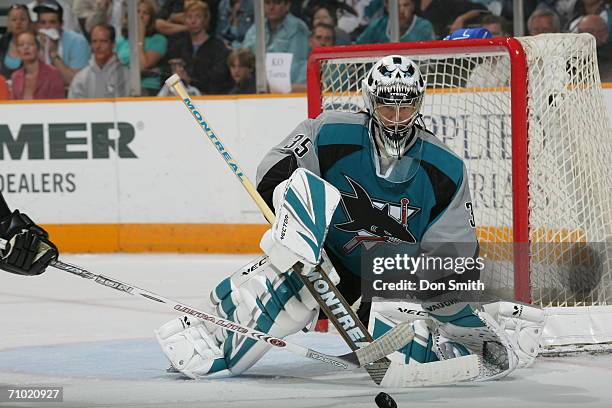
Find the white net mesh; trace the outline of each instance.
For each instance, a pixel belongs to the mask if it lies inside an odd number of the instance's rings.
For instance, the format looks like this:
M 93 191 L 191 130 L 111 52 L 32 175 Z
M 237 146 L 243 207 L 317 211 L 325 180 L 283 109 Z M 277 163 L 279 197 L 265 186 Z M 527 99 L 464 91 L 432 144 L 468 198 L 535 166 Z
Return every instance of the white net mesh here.
M 546 35 L 519 39 L 527 55 L 528 77 L 528 153 L 530 261 L 529 278 L 532 302 L 544 306 L 606 305 L 612 303 L 612 260 L 605 242 L 612 237 L 610 200 L 612 173 L 610 166 L 612 132 L 603 103 L 593 36 L 585 35 Z M 422 110 L 425 125 L 459 155 L 467 165 L 479 239 L 489 260 L 489 268 L 483 276 L 488 287 L 499 291 L 504 296 L 512 296 L 514 291 L 513 234 L 512 142 L 519 139 L 511 124 L 512 113 L 510 81 L 511 59 L 507 50 L 499 47 L 471 47 L 469 51 L 411 50 L 408 42 L 405 49 L 391 52 L 375 51 L 371 57 L 335 58 L 321 61 L 321 110 L 358 111 L 362 109 L 361 80 L 375 61 L 382 56 L 393 53 L 407 55 L 417 62 L 427 79 L 428 87 Z
M 612 260 L 605 243 L 612 238 L 612 215 L 609 197 L 612 183 L 610 165 L 612 132 L 603 101 L 597 63 L 594 37 L 587 35 L 553 35 L 520 39 L 527 56 L 529 86 L 529 210 L 530 236 L 534 242 L 562 242 L 567 244 L 555 245 L 532 245 L 532 296 L 557 306 L 612 304 Z

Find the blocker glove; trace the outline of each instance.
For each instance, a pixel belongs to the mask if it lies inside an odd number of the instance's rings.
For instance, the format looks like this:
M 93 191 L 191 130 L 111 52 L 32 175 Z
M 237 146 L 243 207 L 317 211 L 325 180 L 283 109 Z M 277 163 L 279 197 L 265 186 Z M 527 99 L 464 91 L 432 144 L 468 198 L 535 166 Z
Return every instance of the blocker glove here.
M 52 260 L 57 259 L 58 253 L 57 247 L 48 239 L 48 233 L 43 229 L 34 223 L 27 215 L 15 210 L 13 213 L 0 221 L 0 268 L 9 272 L 21 275 L 26 275 L 30 276 L 42 274 Z

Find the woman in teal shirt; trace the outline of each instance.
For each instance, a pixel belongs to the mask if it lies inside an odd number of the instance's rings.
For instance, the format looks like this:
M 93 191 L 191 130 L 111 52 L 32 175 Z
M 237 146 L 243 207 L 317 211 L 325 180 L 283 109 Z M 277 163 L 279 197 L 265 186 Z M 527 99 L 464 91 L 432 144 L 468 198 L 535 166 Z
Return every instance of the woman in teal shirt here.
M 161 80 L 160 69 L 158 65 L 160 61 L 167 51 L 167 41 L 166 37 L 156 32 L 154 26 L 154 17 L 156 13 L 156 7 L 152 0 L 140 0 L 138 6 L 139 21 L 138 44 L 141 75 L 142 96 L 156 96 L 161 86 Z M 130 58 L 130 45 L 128 40 L 127 27 L 125 23 L 122 33 L 117 42 L 116 47 L 116 53 L 120 62 L 129 66 Z
M 399 15 L 400 35 L 399 42 L 424 41 L 434 40 L 435 36 L 432 24 L 427 20 L 415 14 L 416 0 L 398 0 Z M 368 26 L 356 39 L 356 43 L 361 44 L 370 44 L 391 42 L 389 22 L 389 17 L 387 11 L 389 1 L 385 0 L 385 14 L 371 22 Z

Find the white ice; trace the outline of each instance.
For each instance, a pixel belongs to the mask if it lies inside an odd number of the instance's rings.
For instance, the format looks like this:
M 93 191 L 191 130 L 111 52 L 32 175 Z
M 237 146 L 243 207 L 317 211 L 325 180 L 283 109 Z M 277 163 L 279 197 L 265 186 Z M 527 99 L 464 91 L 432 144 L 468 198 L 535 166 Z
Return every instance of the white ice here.
M 175 315 L 162 306 L 106 288 L 84 279 L 51 268 L 43 276 L 23 277 L 0 272 L 0 384 L 64 386 L 64 402 L 60 404 L 0 403 L 0 406 L 133 407 L 300 407 L 375 407 L 374 396 L 382 390 L 371 382 L 365 371 L 338 372 L 318 363 L 278 350 L 271 351 L 244 376 L 232 378 L 221 378 L 193 381 L 165 372 L 167 364 L 153 337 L 153 330 Z M 587 356 L 539 359 L 533 368 L 518 371 L 503 381 L 432 388 L 383 390 L 394 397 L 399 407 L 582 407 L 612 407 L 612 355 Z M 63 260 L 184 302 L 197 306 L 218 281 L 250 260 L 254 256 L 192 255 L 140 255 L 115 254 L 111 255 L 65 255 Z M 346 352 L 346 348 L 337 335 L 317 333 L 291 335 L 292 341 L 335 354 Z

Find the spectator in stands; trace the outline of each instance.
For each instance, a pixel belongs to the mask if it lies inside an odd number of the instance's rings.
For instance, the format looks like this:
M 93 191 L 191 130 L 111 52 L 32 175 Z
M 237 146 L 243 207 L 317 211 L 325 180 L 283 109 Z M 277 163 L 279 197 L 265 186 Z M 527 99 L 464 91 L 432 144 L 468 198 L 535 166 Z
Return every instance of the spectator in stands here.
M 309 30 L 305 23 L 289 12 L 291 5 L 291 0 L 264 0 L 265 28 L 265 35 L 266 51 L 269 53 L 290 53 L 293 55 L 290 73 L 292 84 L 302 84 L 306 81 L 304 65 L 306 65 L 308 54 L 308 42 Z M 254 25 L 249 28 L 242 44 L 242 48 L 249 48 L 255 53 L 255 45 L 256 29 Z
M 207 4 L 200 1 L 188 3 L 184 11 L 186 25 L 189 31 L 180 35 L 177 39 L 168 56 L 171 59 L 180 59 L 185 62 L 185 66 L 194 86 L 199 89 L 202 94 L 223 94 L 228 92 L 232 86 L 231 76 L 226 62 L 229 51 L 222 40 L 209 34 L 210 21 L 211 15 Z
M 474 24 L 484 15 L 490 15 L 490 11 L 481 9 L 477 9 L 475 10 L 471 10 L 461 15 L 457 16 L 450 26 L 449 25 L 449 30 L 451 34 L 461 29 L 466 28 L 470 28 Z
M 11 74 L 20 67 L 21 61 L 18 56 L 18 52 L 16 46 L 16 38 L 19 34 L 28 30 L 32 26 L 28 10 L 25 5 L 19 4 L 15 4 L 10 6 L 7 18 L 7 31 L 4 36 L 0 39 L 0 73 L 9 79 Z
M 200 96 L 201 92 L 195 87 L 191 83 L 191 78 L 188 73 L 185 66 L 185 61 L 179 58 L 175 59 L 169 59 L 169 66 L 172 74 L 177 74 L 181 80 L 189 96 Z M 170 87 L 165 84 L 164 85 L 157 96 L 164 97 L 174 95 Z
M 41 44 L 45 63 L 52 65 L 60 71 L 66 85 L 69 85 L 76 73 L 87 65 L 91 55 L 89 45 L 84 36 L 74 31 L 68 30 L 63 28 L 63 9 L 57 2 L 51 1 L 46 1 L 39 4 L 34 7 L 34 11 L 38 14 L 38 24 L 39 40 Z
M 73 7 L 83 33 L 89 34 L 94 26 L 105 23 L 113 26 L 116 33 L 121 32 L 122 26 L 122 20 L 124 13 L 123 7 L 124 5 L 124 0 L 75 0 Z
M 538 4 L 538 8 L 548 8 L 556 12 L 560 18 L 561 32 L 567 32 L 569 24 L 573 18 L 573 10 L 577 0 L 541 0 Z
M 320 2 L 314 4 L 310 10 L 312 13 L 310 19 L 310 26 L 311 30 L 316 26 L 321 23 L 333 26 L 335 31 L 334 35 L 335 39 L 335 44 L 340 45 L 346 45 L 352 42 L 349 34 L 337 26 L 337 8 L 333 2 Z
M 161 87 L 161 70 L 159 66 L 161 59 L 167 53 L 168 46 L 166 37 L 161 34 L 157 33 L 155 29 L 154 18 L 156 14 L 156 7 L 153 0 L 139 0 L 138 5 L 138 13 L 139 19 L 137 41 L 141 78 L 141 94 L 144 96 L 156 96 Z M 116 48 L 117 57 L 122 64 L 129 66 L 131 52 L 128 37 L 127 18 L 126 14 L 121 36 L 118 38 Z
M 400 42 L 420 41 L 433 40 L 435 36 L 432 24 L 427 20 L 415 15 L 415 0 L 398 0 L 399 12 L 399 22 Z M 384 15 L 373 21 L 357 39 L 356 42 L 360 44 L 369 44 L 390 42 L 389 31 L 389 17 L 387 12 Z M 388 1 L 385 1 L 385 9 L 388 10 Z
M 155 24 L 157 31 L 169 37 L 179 33 L 188 31 L 185 20 L 185 12 L 186 6 L 195 1 L 202 1 L 200 0 L 166 0 L 163 4 L 157 16 L 156 17 Z M 217 17 L 217 12 L 218 0 L 208 0 L 203 2 L 208 4 L 209 12 L 211 14 L 210 33 L 215 32 Z
M 532 36 L 547 33 L 560 33 L 560 23 L 559 16 L 552 10 L 545 8 L 538 8 L 530 16 L 527 23 L 528 34 Z
M 309 54 L 314 48 L 319 47 L 335 45 L 335 30 L 333 26 L 323 23 L 317 23 L 312 30 L 309 39 Z M 305 82 L 302 84 L 293 84 L 292 92 L 307 92 L 307 86 Z M 303 72 L 302 76 L 306 77 L 306 65 L 302 66 Z
M 335 45 L 335 31 L 334 27 L 328 24 L 324 23 L 317 23 L 313 28 L 309 40 L 309 46 L 311 50 L 317 47 L 331 46 Z
M 577 27 L 581 19 L 588 15 L 597 15 L 601 17 L 606 24 L 608 32 L 608 36 L 612 38 L 612 8 L 610 0 L 578 0 L 575 4 L 573 14 L 574 18 L 569 25 L 569 32 L 577 32 Z
M 235 49 L 228 56 L 227 61 L 234 84 L 234 87 L 230 90 L 229 94 L 253 94 L 257 92 L 256 88 L 255 67 L 255 57 L 250 49 Z
M 166 36 L 170 37 L 180 33 L 186 32 L 187 28 L 185 24 L 184 9 L 185 0 L 167 0 L 162 6 L 155 19 L 155 27 L 157 31 Z
M 0 75 L 0 100 L 6 100 L 10 99 L 10 94 L 8 86 L 6 80 L 4 76 Z
M 379 17 L 382 12 L 383 6 L 383 0 L 342 0 L 333 2 L 343 4 L 338 9 L 338 20 L 337 27 L 350 35 L 352 39 L 357 37 L 375 18 Z M 334 0 L 325 0 L 322 2 L 329 2 Z
M 128 96 L 130 91 L 129 82 L 129 73 L 127 68 L 119 62 L 114 53 L 115 41 L 116 36 L 114 27 L 106 24 L 100 24 L 93 27 L 91 31 L 91 43 L 92 57 L 90 61 L 89 66 L 78 72 L 71 83 L 68 94 L 68 98 L 111 98 Z
M 490 13 L 484 5 L 480 4 L 476 1 L 458 0 L 419 0 L 416 13 L 423 18 L 427 19 L 433 25 L 436 38 L 443 38 L 457 29 L 466 27 L 484 14 Z
M 576 28 L 579 33 L 589 33 L 595 37 L 596 41 L 598 65 L 602 82 L 607 82 L 612 81 L 612 42 L 609 41 L 610 37 L 608 33 L 608 29 L 605 20 L 599 15 L 585 15 L 578 23 Z
M 247 31 L 254 22 L 254 9 L 253 0 L 221 0 L 219 4 L 219 11 L 216 31 L 216 35 L 223 40 L 231 47 L 238 47 L 242 42 Z
M 484 16 L 481 21 L 480 26 L 487 29 L 492 35 L 492 37 L 508 36 L 507 23 L 503 17 L 488 14 Z
M 62 8 L 63 12 L 63 28 L 67 30 L 74 31 L 80 33 L 81 29 L 77 19 L 76 15 L 73 11 L 71 5 L 72 1 L 58 0 L 36 0 L 26 4 L 29 11 L 31 21 L 37 24 L 38 20 L 38 14 L 36 11 L 36 7 L 45 3 L 52 2 L 58 4 Z
M 36 35 L 33 31 L 27 31 L 17 35 L 16 42 L 19 55 L 22 62 L 22 67 L 14 72 L 11 77 L 12 83 L 12 99 L 61 99 L 65 98 L 64 84 L 62 76 L 59 70 L 53 66 L 47 64 L 39 58 L 40 47 Z
M 607 26 L 605 20 L 601 17 L 597 15 L 585 15 L 578 23 L 576 29 L 578 33 L 588 33 L 594 36 L 596 40 L 596 45 L 598 48 L 606 44 L 608 40 L 608 35 Z

